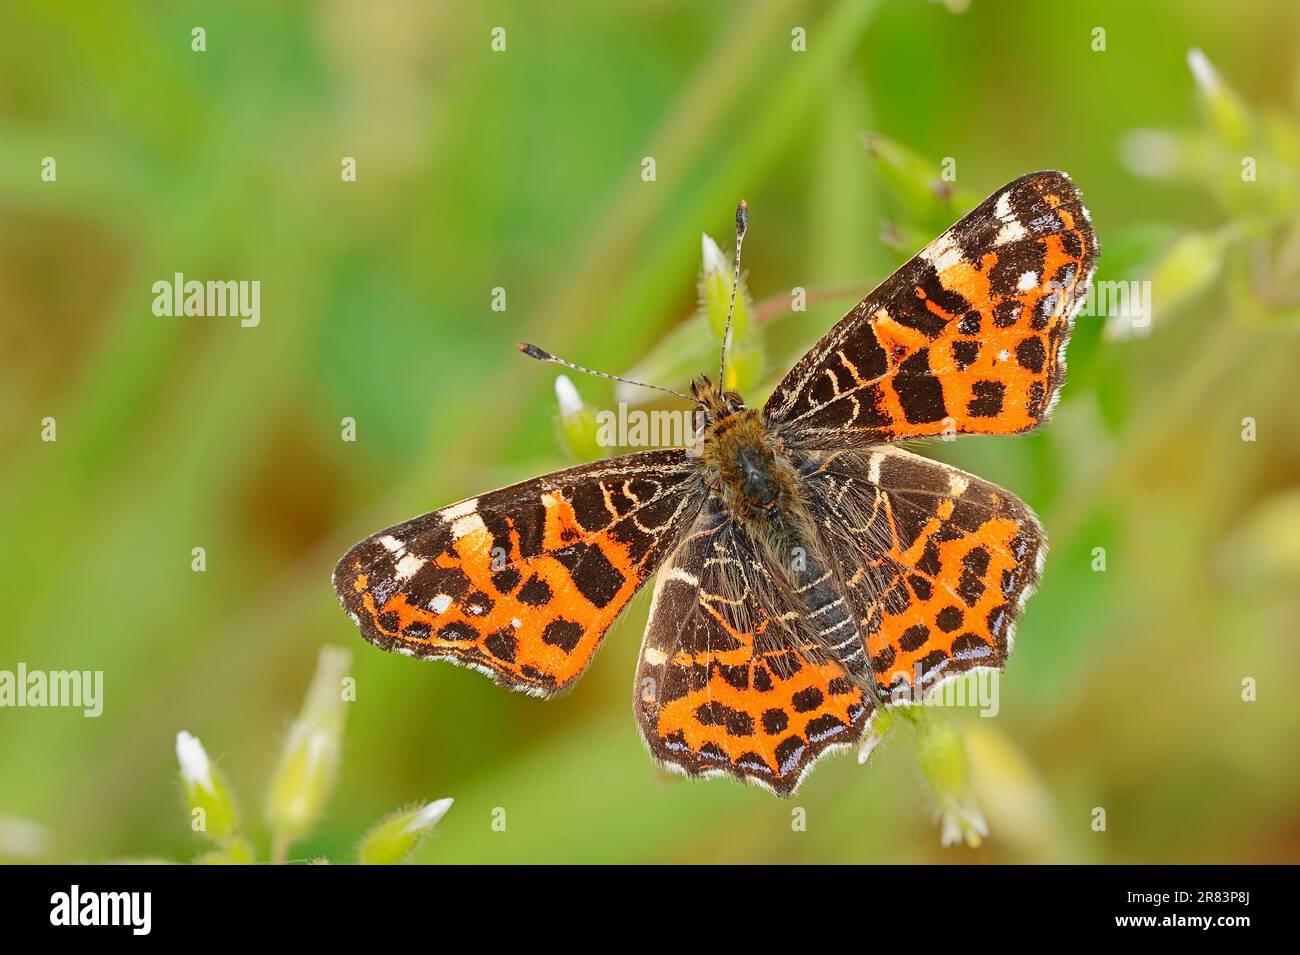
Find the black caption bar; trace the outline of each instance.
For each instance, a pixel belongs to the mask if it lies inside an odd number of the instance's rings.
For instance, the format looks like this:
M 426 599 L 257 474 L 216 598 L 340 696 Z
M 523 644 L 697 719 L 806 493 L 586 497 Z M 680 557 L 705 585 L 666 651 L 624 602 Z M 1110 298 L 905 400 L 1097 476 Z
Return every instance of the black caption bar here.
M 625 926 L 643 923 L 661 939 L 687 932 L 761 933 L 765 942 L 815 931 L 824 918 L 853 914 L 868 938 L 927 938 L 940 926 L 975 941 L 1107 935 L 1200 934 L 1229 941 L 1244 932 L 1284 925 L 1280 904 L 1289 894 L 1296 870 L 1284 867 L 1000 867 L 614 868 L 592 879 L 593 872 L 495 868 L 288 866 L 226 867 L 49 866 L 0 868 L 0 915 L 8 939 L 40 934 L 112 938 L 216 941 L 284 938 L 337 943 L 354 935 L 374 942 L 396 931 L 423 934 L 435 945 L 445 930 L 453 933 L 595 935 L 615 917 Z M 676 923 L 670 933 L 660 918 Z

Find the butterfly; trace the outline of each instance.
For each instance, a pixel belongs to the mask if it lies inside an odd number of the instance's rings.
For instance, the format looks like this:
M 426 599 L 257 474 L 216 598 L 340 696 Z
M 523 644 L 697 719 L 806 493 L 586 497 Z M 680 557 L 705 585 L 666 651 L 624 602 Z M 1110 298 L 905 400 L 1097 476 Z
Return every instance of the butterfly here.
M 1068 175 L 1045 170 L 1006 184 L 917 254 L 854 307 L 786 374 L 760 409 L 702 376 L 690 388 L 702 425 L 698 450 L 653 449 L 573 467 L 464 500 L 381 531 L 353 546 L 338 563 L 333 582 L 343 606 L 368 641 L 386 650 L 473 667 L 511 689 L 547 698 L 574 685 L 635 593 L 656 577 L 634 685 L 635 716 L 649 750 L 664 766 L 689 776 L 732 776 L 790 796 L 822 754 L 860 742 L 873 713 L 906 692 L 913 699 L 974 669 L 1001 670 L 1010 654 L 1016 621 L 1041 576 L 1047 541 L 1034 513 L 1011 493 L 970 474 L 898 447 L 907 440 L 955 434 L 1019 434 L 1048 417 L 1063 383 L 1066 343 L 1096 266 L 1097 246 L 1089 215 Z M 736 273 L 747 214 L 738 212 Z M 556 360 L 538 348 L 519 346 L 533 357 Z

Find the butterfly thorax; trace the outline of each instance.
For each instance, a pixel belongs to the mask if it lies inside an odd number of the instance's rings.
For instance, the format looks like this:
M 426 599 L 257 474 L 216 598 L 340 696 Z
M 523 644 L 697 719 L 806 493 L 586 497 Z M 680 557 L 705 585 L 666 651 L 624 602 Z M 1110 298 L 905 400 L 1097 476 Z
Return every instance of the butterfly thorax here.
M 705 482 L 718 497 L 726 513 L 753 529 L 770 532 L 778 526 L 792 524 L 799 509 L 797 472 L 780 439 L 764 422 L 760 411 L 745 407 L 738 394 L 720 392 L 705 378 L 693 388 L 703 409 L 706 421 L 701 446 L 701 466 Z

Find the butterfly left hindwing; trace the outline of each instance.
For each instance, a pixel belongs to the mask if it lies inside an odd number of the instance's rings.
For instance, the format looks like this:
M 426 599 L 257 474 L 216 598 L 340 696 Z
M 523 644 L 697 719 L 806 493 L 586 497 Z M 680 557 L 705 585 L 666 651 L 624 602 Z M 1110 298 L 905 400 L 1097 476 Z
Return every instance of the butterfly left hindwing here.
M 813 764 L 828 751 L 857 742 L 877 704 L 921 700 L 941 682 L 974 669 L 1000 670 L 1006 662 L 1016 621 L 1040 576 L 1045 543 L 1034 514 L 1014 496 L 964 471 L 886 445 L 869 451 L 809 452 L 802 457 L 803 491 L 818 529 L 810 550 L 836 566 L 837 574 L 825 574 L 815 564 L 806 568 L 795 600 L 770 580 L 775 569 L 741 527 L 707 508 L 660 570 L 641 652 L 634 699 L 642 734 L 653 755 L 669 767 L 690 776 L 726 774 L 757 783 L 781 795 L 791 795 Z M 818 581 L 835 575 L 844 587 L 819 593 Z
M 481 670 L 509 688 L 544 696 L 564 690 L 581 675 L 608 629 L 675 542 L 682 523 L 699 509 L 700 491 L 684 451 L 657 449 L 575 467 L 472 498 L 392 527 L 358 543 L 338 562 L 333 581 L 341 602 L 371 643 L 400 653 L 447 660 Z

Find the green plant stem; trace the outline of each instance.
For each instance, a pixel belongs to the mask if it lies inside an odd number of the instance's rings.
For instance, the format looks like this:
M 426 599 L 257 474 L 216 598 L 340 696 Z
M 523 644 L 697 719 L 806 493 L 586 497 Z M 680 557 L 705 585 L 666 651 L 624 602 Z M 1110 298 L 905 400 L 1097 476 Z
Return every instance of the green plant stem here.
M 864 281 L 861 283 L 832 285 L 807 289 L 805 302 L 808 306 L 843 299 L 859 299 L 875 285 Z M 755 323 L 762 324 L 790 314 L 789 295 L 779 295 L 767 298 L 755 304 L 753 316 Z

